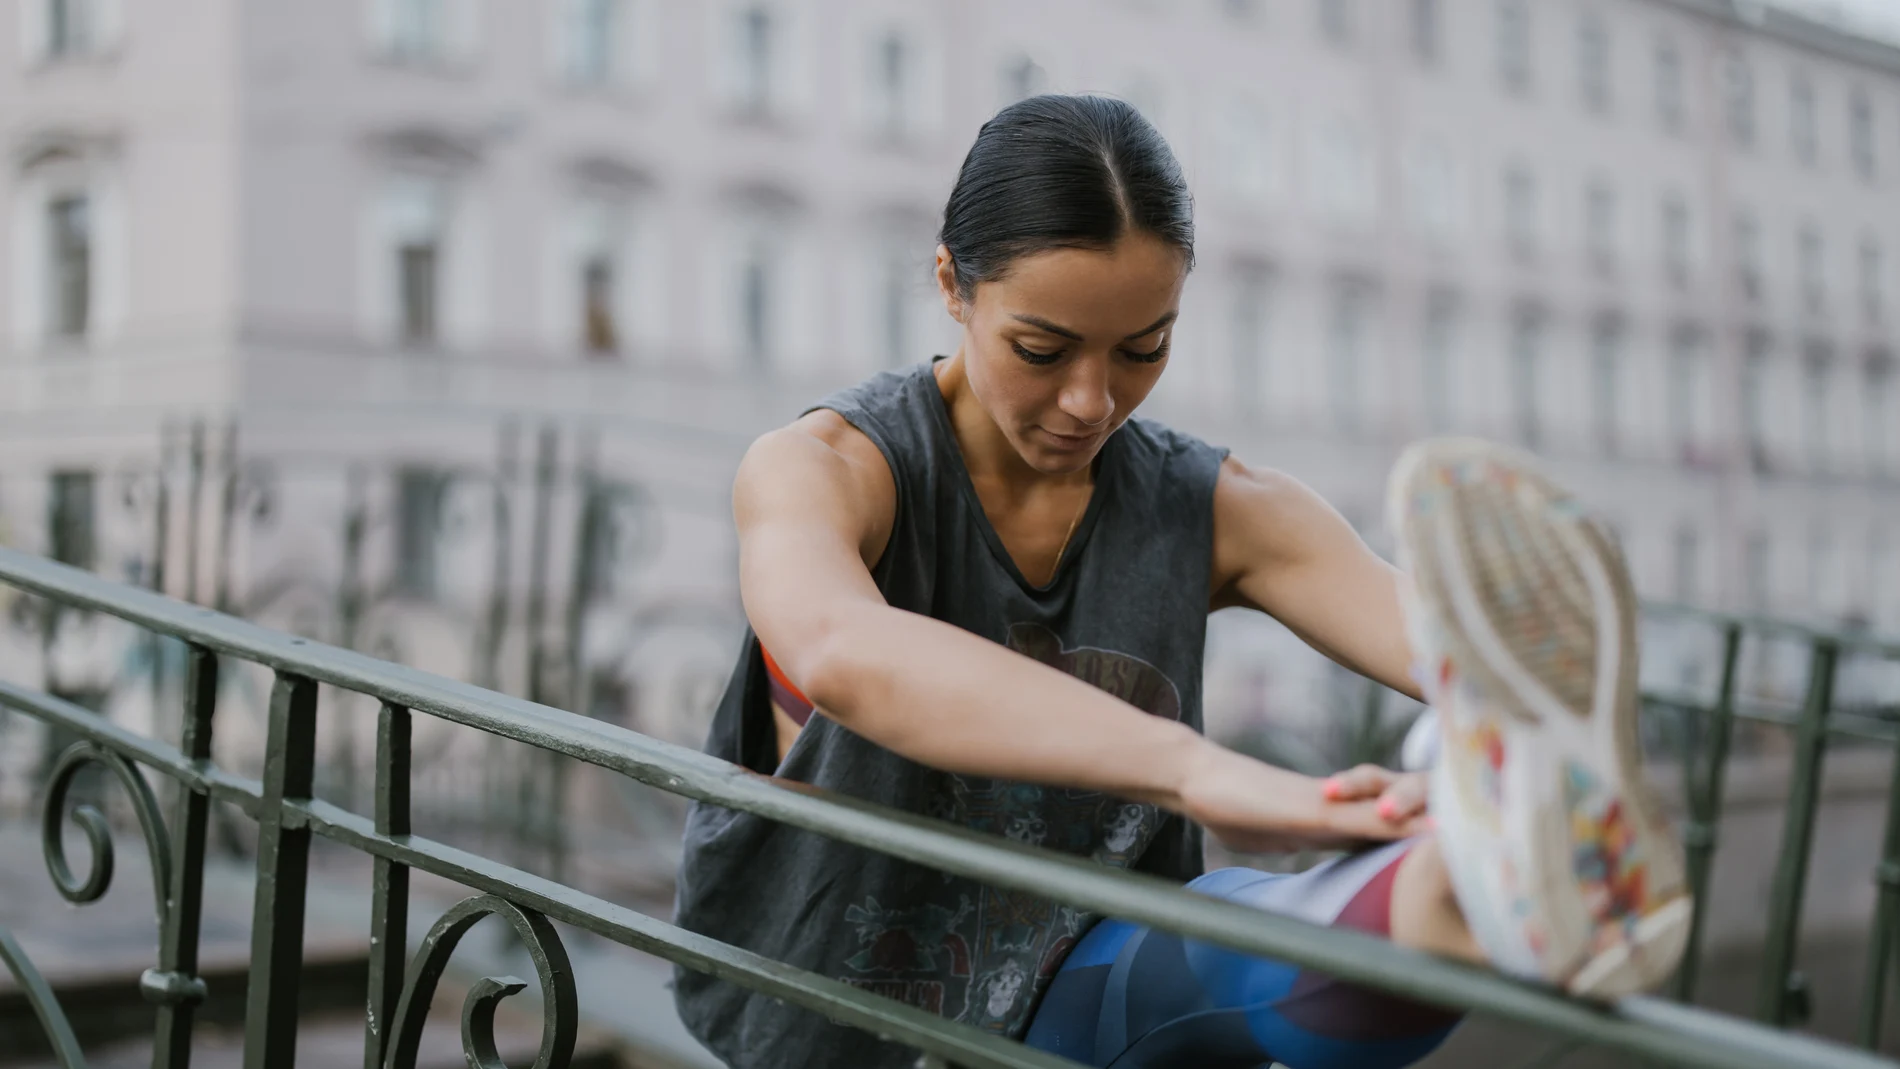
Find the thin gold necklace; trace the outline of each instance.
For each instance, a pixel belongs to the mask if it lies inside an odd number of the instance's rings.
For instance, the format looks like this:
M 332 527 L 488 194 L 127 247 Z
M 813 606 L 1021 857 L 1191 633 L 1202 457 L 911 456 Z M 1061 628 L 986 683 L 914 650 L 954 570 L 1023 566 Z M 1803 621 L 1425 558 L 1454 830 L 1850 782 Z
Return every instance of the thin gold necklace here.
M 1080 506 L 1073 516 L 1060 546 L 1051 570 L 1050 580 L 1053 580 L 1076 528 L 1092 497 L 1092 481 L 1090 487 L 1090 493 L 1085 496 Z

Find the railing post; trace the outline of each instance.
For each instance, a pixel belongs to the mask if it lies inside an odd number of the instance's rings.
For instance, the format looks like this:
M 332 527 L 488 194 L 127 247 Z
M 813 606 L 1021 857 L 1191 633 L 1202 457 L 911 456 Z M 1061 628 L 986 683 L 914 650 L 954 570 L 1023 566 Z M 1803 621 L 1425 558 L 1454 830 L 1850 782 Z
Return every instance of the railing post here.
M 1801 908 L 1817 806 L 1838 649 L 1833 639 L 1819 638 L 1813 642 L 1807 693 L 1798 725 L 1784 828 L 1772 891 L 1757 1014 L 1762 1020 L 1778 1027 L 1788 1025 L 1794 989 L 1792 978 Z
M 380 1069 L 403 990 L 407 962 L 406 925 L 409 900 L 409 867 L 380 856 L 374 859 L 367 1020 L 364 1069 Z M 402 706 L 384 702 L 379 713 L 377 743 L 375 793 L 375 830 L 390 837 L 410 835 L 411 712 Z
M 310 832 L 307 826 L 285 827 L 285 803 L 307 801 L 311 795 L 315 742 L 316 683 L 311 679 L 278 671 L 270 700 L 265 766 L 258 814 L 259 836 L 246 1013 L 244 1069 L 293 1069 L 306 902 Z
M 1896 953 L 1896 927 L 1900 927 L 1900 748 L 1895 749 L 1892 780 L 1889 790 L 1883 853 L 1876 872 L 1877 902 L 1870 942 L 1857 1039 L 1865 1048 L 1874 1049 L 1878 1047 L 1889 968 L 1900 970 L 1900 953 Z
M 147 998 L 158 1002 L 154 1040 L 153 1069 L 188 1069 L 195 1006 L 204 998 L 204 982 L 196 975 L 203 899 L 202 888 L 211 800 L 207 790 L 194 790 L 181 784 L 176 796 L 172 843 L 173 851 L 164 927 L 160 935 L 159 969 L 145 973 L 140 985 Z M 180 750 L 185 759 L 203 767 L 210 760 L 214 712 L 219 682 L 218 655 L 195 644 L 190 647 Z
M 1742 637 L 1741 625 L 1732 622 L 1725 626 L 1720 683 L 1716 702 L 1709 715 L 1706 752 L 1699 771 L 1691 755 L 1684 754 L 1683 776 L 1687 792 L 1688 821 L 1683 835 L 1693 908 L 1689 933 L 1674 986 L 1674 997 L 1686 1003 L 1693 998 L 1708 906 L 1707 891 L 1722 806 L 1727 758 L 1732 734 L 1735 684 Z

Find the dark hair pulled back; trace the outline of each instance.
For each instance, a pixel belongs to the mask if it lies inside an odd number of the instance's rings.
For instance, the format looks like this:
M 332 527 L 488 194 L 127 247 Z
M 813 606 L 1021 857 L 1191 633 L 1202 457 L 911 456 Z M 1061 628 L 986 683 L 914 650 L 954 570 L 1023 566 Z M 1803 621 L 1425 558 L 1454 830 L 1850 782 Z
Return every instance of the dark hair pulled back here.
M 945 209 L 939 239 L 952 258 L 958 292 L 968 299 L 977 283 L 999 279 L 1017 257 L 1054 248 L 1107 249 L 1130 230 L 1146 231 L 1182 252 L 1191 267 L 1193 256 L 1192 200 L 1175 156 L 1161 134 L 1129 103 L 1104 96 L 1040 95 L 1010 105 L 984 124 L 963 163 Z

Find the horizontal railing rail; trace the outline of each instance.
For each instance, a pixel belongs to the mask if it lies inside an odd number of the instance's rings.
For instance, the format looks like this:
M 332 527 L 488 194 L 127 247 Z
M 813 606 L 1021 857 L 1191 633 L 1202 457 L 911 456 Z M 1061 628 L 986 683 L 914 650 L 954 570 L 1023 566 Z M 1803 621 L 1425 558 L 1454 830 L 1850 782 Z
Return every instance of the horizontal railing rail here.
M 677 795 L 749 812 L 917 863 L 1252 954 L 1275 957 L 1425 1002 L 1530 1025 L 1573 1039 L 1680 1066 L 1893 1069 L 1899 1063 L 1844 1046 L 1646 996 L 1602 1007 L 1358 933 L 1327 929 L 1193 894 L 1174 885 L 752 773 L 700 753 L 591 719 L 283 633 L 16 552 L 0 549 L 0 582 L 68 606 L 107 614 L 189 644 L 192 668 L 181 745 L 147 739 L 69 702 L 0 682 L 0 705 L 63 727 L 80 738 L 61 767 L 92 761 L 118 771 L 139 800 L 143 766 L 182 786 L 170 827 L 141 818 L 164 872 L 159 968 L 147 973 L 145 988 L 161 1009 L 157 1066 L 185 1066 L 192 1006 L 203 990 L 194 972 L 207 805 L 233 803 L 259 823 L 252 959 L 246 1009 L 245 1064 L 251 1069 L 292 1065 L 309 845 L 314 835 L 362 851 L 376 860 L 366 1065 L 413 1066 L 421 1018 L 455 943 L 476 919 L 497 913 L 513 925 L 533 954 L 543 993 L 542 1065 L 564 1065 L 577 1027 L 572 973 L 549 918 L 714 975 L 968 1067 L 1058 1067 L 1072 1063 L 709 938 L 523 870 L 412 833 L 406 812 L 410 722 L 417 712 L 588 763 Z M 311 797 L 318 683 L 380 700 L 374 814 L 367 817 Z M 219 658 L 247 661 L 274 671 L 264 775 L 256 781 L 217 768 L 209 760 Z M 410 963 L 403 960 L 409 870 L 430 872 L 480 893 L 444 914 Z M 524 985 L 513 979 L 483 981 L 470 993 L 463 1017 L 463 1043 L 472 1058 L 492 1054 L 494 1004 Z M 57 845 L 65 813 L 57 776 L 43 823 L 55 883 L 74 902 L 97 898 L 99 864 L 84 882 L 73 877 Z M 111 848 L 99 812 L 80 806 L 72 817 L 92 838 L 97 857 Z M 7 956 L 16 974 L 32 975 L 30 963 Z M 58 1021 L 58 1008 L 46 1004 L 42 1018 Z

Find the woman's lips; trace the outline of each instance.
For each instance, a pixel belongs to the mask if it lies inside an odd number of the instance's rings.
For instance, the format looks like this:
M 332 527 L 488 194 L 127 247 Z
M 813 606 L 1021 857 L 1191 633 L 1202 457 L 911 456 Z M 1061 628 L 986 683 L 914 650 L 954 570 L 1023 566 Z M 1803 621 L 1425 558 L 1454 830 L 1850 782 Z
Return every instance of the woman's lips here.
M 1065 449 L 1076 450 L 1088 448 L 1094 444 L 1099 438 L 1099 434 L 1075 435 L 1064 434 L 1040 427 L 1038 428 L 1058 446 Z

